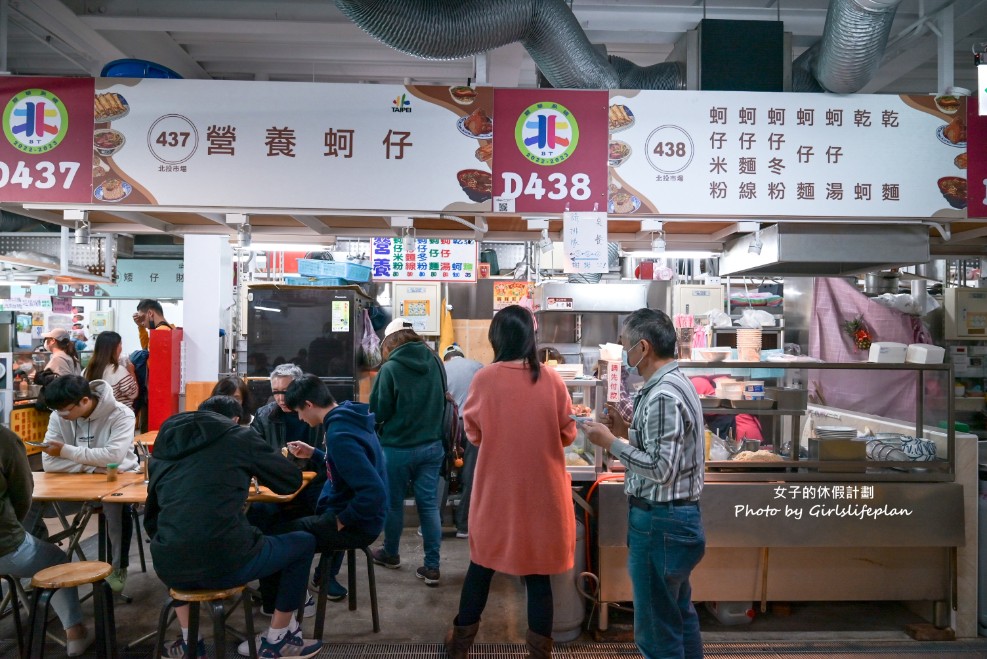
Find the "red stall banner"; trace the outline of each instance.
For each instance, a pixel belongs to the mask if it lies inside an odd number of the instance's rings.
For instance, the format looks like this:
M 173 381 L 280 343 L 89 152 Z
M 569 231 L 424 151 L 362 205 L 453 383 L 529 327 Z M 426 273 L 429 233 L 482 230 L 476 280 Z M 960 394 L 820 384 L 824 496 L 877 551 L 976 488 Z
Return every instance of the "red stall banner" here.
M 606 212 L 608 183 L 608 92 L 547 89 L 494 89 L 494 113 L 496 128 L 493 132 L 493 212 L 521 213 Z
M 966 183 L 967 213 L 968 218 L 987 218 L 987 116 L 980 116 L 978 110 L 978 100 L 975 96 L 966 99 L 967 116 L 966 139 L 967 179 Z
M 3 136 L 0 140 L 0 201 L 88 203 L 92 201 L 92 171 L 94 123 L 94 100 L 95 80 L 90 78 L 12 77 L 0 77 L 0 102 Z

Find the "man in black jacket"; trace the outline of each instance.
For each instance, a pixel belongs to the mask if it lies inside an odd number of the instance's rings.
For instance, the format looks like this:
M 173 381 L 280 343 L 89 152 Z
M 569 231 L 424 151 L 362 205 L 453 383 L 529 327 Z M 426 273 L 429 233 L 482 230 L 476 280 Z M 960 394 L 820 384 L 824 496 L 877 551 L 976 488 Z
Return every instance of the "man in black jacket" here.
M 300 471 L 252 431 L 215 412 L 199 411 L 174 415 L 163 424 L 156 439 L 154 455 L 149 466 L 150 475 L 144 525 L 150 537 L 155 570 L 166 586 L 182 589 L 207 589 L 240 586 L 254 579 L 280 572 L 281 578 L 271 627 L 262 637 L 258 655 L 267 659 L 314 656 L 321 648 L 321 641 L 305 640 L 292 612 L 300 607 L 305 596 L 308 572 L 315 550 L 315 538 L 304 530 L 269 538 L 248 523 L 244 510 L 252 476 L 278 494 L 294 493 L 302 484 Z M 188 607 L 176 607 L 183 635 L 167 649 L 166 657 L 188 657 Z M 198 638 L 195 656 L 205 657 L 204 643 Z

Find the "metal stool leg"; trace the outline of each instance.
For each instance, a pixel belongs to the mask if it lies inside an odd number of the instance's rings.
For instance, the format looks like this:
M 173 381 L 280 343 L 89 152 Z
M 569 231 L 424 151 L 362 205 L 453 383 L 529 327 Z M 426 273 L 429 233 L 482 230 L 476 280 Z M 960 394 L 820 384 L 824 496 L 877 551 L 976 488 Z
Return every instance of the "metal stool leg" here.
M 319 566 L 320 580 L 320 585 L 317 600 L 316 614 L 313 629 L 314 635 L 317 640 L 323 641 L 326 604 L 328 592 L 328 586 L 330 577 L 329 572 L 332 559 L 334 552 L 326 551 L 321 554 Z
M 115 619 L 113 607 L 113 592 L 104 579 L 93 584 L 93 592 L 96 634 L 97 655 L 109 659 L 118 659 L 119 655 L 116 641 L 115 626 Z
M 245 633 L 246 631 L 250 659 L 258 659 L 255 634 L 253 624 L 253 617 L 251 596 L 249 592 L 245 589 L 241 595 L 242 605 L 245 617 Z
M 217 600 L 209 602 L 213 621 L 214 644 L 216 657 L 221 658 L 226 657 L 225 634 L 225 606 L 223 600 Z
M 42 659 L 44 651 L 48 613 L 50 600 L 55 591 L 50 589 L 36 588 L 34 592 L 30 622 L 30 627 L 27 645 L 27 655 L 32 659 Z
M 200 604 L 197 602 L 189 602 L 189 630 L 187 642 L 188 654 L 189 657 L 198 657 L 199 624 Z
M 368 582 L 370 593 L 371 605 L 372 611 L 373 629 L 374 633 L 380 633 L 380 626 L 374 564 L 369 547 L 363 547 L 362 550 L 365 553 L 367 562 Z
M 138 547 L 140 564 L 142 572 L 147 573 L 143 539 L 140 527 L 140 516 L 136 507 L 132 506 L 131 510 Z
M 351 548 L 347 550 L 347 561 L 349 594 L 348 603 L 348 607 L 350 611 L 355 611 L 357 608 L 356 581 L 356 563 L 355 550 Z
M 24 633 L 20 616 L 20 604 L 18 596 L 17 585 L 16 580 L 10 575 L 3 575 L 2 577 L 7 583 L 9 594 L 7 598 L 11 607 L 14 619 L 18 652 L 18 656 L 24 657 Z
M 176 601 L 170 599 L 162 608 L 159 617 L 155 646 L 154 657 L 160 657 L 164 654 L 165 640 L 165 636 Z

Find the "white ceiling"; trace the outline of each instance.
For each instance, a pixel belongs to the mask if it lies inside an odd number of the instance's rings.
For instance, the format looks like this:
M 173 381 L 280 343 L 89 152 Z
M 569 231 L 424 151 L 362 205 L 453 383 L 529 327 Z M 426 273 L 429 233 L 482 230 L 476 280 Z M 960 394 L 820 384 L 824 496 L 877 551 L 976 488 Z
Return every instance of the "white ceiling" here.
M 535 64 L 517 43 L 494 50 L 486 58 L 445 61 L 427 61 L 404 55 L 378 42 L 353 24 L 328 0 L 10 0 L 6 69 L 20 75 L 97 75 L 106 62 L 119 58 L 140 58 L 162 63 L 189 78 L 292 81 L 443 84 L 461 83 L 469 76 L 502 86 L 535 86 Z M 665 61 L 674 43 L 703 18 L 750 20 L 781 20 L 792 35 L 796 55 L 819 39 L 823 30 L 828 0 L 600 0 L 572 0 L 572 10 L 593 43 L 605 44 L 608 52 L 644 65 Z M 887 53 L 877 78 L 862 91 L 872 93 L 930 93 L 950 83 L 973 89 L 976 85 L 971 46 L 987 36 L 987 0 L 903 0 L 896 15 Z
M 0 68 L 17 75 L 97 76 L 105 63 L 118 58 L 146 59 L 168 66 L 187 78 L 277 81 L 355 82 L 374 84 L 462 84 L 468 77 L 490 85 L 529 87 L 536 86 L 535 65 L 520 44 L 507 45 L 481 56 L 451 61 L 427 61 L 405 55 L 378 42 L 347 19 L 330 0 L 10 0 L 5 13 L 0 9 Z M 593 43 L 604 44 L 609 52 L 644 66 L 666 61 L 675 43 L 704 17 L 737 20 L 780 20 L 791 34 L 795 57 L 818 40 L 823 32 L 828 0 L 711 0 L 705 4 L 700 0 L 571 0 L 573 12 Z M 885 56 L 876 77 L 861 91 L 865 93 L 934 93 L 951 84 L 975 90 L 977 84 L 972 48 L 987 37 L 987 0 L 901 0 Z M 168 217 L 152 217 L 147 213 L 112 213 L 112 231 L 183 233 L 214 230 L 223 218 L 204 214 L 172 224 Z M 330 232 L 322 218 L 288 216 L 291 227 L 255 227 L 255 231 L 283 232 L 288 239 L 323 239 Z M 6 205 L 5 209 L 63 225 L 60 213 Z M 711 237 L 722 241 L 741 225 L 710 227 Z M 981 239 L 985 229 L 962 234 L 966 240 Z

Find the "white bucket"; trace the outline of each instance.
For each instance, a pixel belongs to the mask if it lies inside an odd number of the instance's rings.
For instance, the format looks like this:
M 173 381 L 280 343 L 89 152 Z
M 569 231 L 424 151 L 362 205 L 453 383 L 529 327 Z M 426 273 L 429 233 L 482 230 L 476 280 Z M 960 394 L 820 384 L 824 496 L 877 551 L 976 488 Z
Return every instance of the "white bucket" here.
M 725 625 L 733 625 L 748 624 L 753 620 L 755 613 L 751 602 L 711 602 L 707 601 L 705 604 L 708 611 L 721 623 Z

